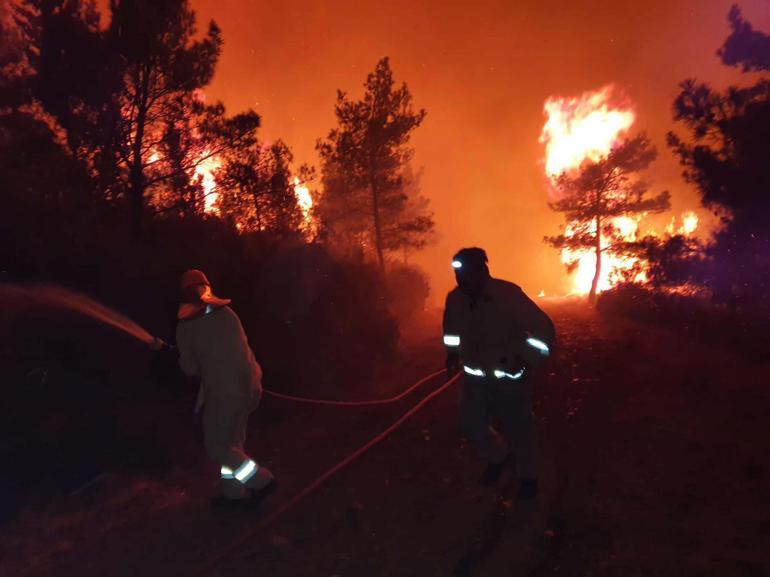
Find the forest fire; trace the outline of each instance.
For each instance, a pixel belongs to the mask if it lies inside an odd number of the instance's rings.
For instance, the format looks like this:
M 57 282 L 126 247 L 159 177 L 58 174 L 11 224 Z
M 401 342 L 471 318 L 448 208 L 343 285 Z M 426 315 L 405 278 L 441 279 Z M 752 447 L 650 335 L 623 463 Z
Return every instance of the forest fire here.
M 0 576 L 217 575 L 544 575 L 770 576 L 770 437 L 766 432 L 770 408 L 770 0 L 506 3 L 372 2 L 268 2 L 205 0 L 0 0 L 0 367 L 4 383 L 0 415 Z
M 208 155 L 208 153 L 204 153 L 204 159 L 195 167 L 193 179 L 199 182 L 203 190 L 204 208 L 204 212 L 211 214 L 217 214 L 219 211 L 217 207 L 218 193 L 214 172 L 221 167 L 221 162 L 218 157 Z
M 298 177 L 295 176 L 293 180 L 294 186 L 294 190 L 297 200 L 298 205 L 302 212 L 303 216 L 303 226 L 307 232 L 312 232 L 314 227 L 314 222 L 312 214 L 313 203 L 313 199 L 311 194 L 309 188 L 303 185 Z
M 594 92 L 588 92 L 578 97 L 570 98 L 552 97 L 547 100 L 544 107 L 547 118 L 539 141 L 546 146 L 545 170 L 549 178 L 554 180 L 563 173 L 577 168 L 586 160 L 596 161 L 605 156 L 634 122 L 635 116 L 631 109 L 614 108 L 610 101 L 613 94 L 613 87 L 609 85 Z
M 547 118 L 540 139 L 545 146 L 544 169 L 549 182 L 549 195 L 552 200 L 559 200 L 559 180 L 562 175 L 573 176 L 587 162 L 596 162 L 605 158 L 624 139 L 636 119 L 631 105 L 624 105 L 611 84 L 598 90 L 570 98 L 550 97 L 543 107 Z M 647 282 L 647 263 L 637 256 L 619 255 L 606 250 L 613 234 L 623 242 L 634 242 L 641 238 L 640 224 L 646 213 L 614 216 L 606 220 L 609 234 L 602 228 L 600 238 L 603 263 L 597 275 L 597 249 L 564 246 L 561 250 L 561 260 L 572 272 L 571 294 L 585 295 L 591 293 L 593 284 L 596 293 L 606 290 L 623 280 L 641 283 Z M 681 216 L 681 225 L 676 227 L 676 216 L 665 230 L 670 234 L 692 235 L 698 224 L 698 217 L 691 211 Z M 597 236 L 597 227 L 595 223 L 582 227 L 575 221 L 565 225 L 564 237 L 569 240 L 577 235 Z M 653 228 L 646 228 L 643 235 L 660 236 Z M 606 192 L 610 199 L 615 193 L 612 189 Z
M 681 224 L 678 228 L 676 225 L 676 217 L 672 217 L 670 224 L 666 228 L 666 232 L 670 234 L 681 234 L 686 236 L 690 236 L 697 230 L 700 219 L 696 213 L 692 211 L 687 211 L 681 215 Z

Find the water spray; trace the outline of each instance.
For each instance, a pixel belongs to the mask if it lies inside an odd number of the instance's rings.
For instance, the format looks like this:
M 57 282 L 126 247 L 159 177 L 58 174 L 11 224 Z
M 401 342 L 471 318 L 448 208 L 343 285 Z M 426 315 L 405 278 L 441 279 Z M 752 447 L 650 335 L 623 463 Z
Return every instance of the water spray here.
M 35 309 L 61 309 L 80 313 L 102 323 L 113 327 L 139 340 L 147 345 L 153 350 L 159 350 L 170 346 L 160 338 L 152 335 L 145 329 L 126 316 L 83 294 L 57 285 L 49 284 L 22 284 L 0 283 L 0 300 L 7 306 L 13 306 L 16 310 Z

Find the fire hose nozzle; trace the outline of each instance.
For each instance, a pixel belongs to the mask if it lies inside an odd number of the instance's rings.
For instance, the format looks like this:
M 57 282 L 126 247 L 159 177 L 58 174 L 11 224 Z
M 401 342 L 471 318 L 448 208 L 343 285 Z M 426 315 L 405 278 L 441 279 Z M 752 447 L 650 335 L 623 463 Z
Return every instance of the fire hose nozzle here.
M 153 339 L 149 345 L 150 349 L 154 351 L 159 351 L 166 348 L 170 348 L 170 345 L 160 338 L 158 337 L 153 337 Z

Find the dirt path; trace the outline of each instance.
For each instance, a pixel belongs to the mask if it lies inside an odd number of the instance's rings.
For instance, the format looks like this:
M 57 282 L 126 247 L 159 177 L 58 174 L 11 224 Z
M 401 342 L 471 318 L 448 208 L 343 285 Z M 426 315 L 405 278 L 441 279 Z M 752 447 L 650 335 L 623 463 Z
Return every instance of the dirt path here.
M 525 507 L 514 499 L 512 482 L 490 490 L 476 484 L 482 467 L 456 435 L 457 389 L 444 393 L 380 445 L 216 565 L 218 575 L 327 576 L 698 575 L 766 575 L 770 562 L 770 501 L 764 487 L 768 457 L 768 366 L 747 367 L 736 353 L 713 350 L 670 333 L 619 322 L 608 323 L 580 307 L 559 306 L 552 309 L 561 337 L 556 359 L 539 375 L 536 403 L 544 491 L 536 505 Z M 29 512 L 14 526 L 5 527 L 0 554 L 0 571 L 8 575 L 190 575 L 216 558 L 218 552 L 249 529 L 258 517 L 252 514 L 212 515 L 204 498 L 213 491 L 210 469 L 202 459 L 190 466 L 179 467 L 162 480 L 111 477 L 76 499 L 47 511 Z M 388 425 L 439 383 L 440 379 L 396 406 L 384 408 L 348 409 L 298 406 L 266 398 L 248 448 L 280 475 L 281 487 L 265 512 L 283 503 L 318 475 Z M 379 384 L 377 395 L 388 395 L 435 369 L 442 356 L 440 346 L 428 344 L 413 348 L 409 359 Z

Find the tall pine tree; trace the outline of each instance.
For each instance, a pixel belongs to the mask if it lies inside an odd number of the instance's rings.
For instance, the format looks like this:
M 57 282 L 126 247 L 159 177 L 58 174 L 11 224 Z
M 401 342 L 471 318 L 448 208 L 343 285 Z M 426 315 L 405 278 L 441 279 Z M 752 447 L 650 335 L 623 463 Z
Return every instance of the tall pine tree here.
M 553 211 L 564 213 L 570 229 L 561 235 L 545 238 L 546 242 L 559 249 L 592 250 L 596 257 L 595 271 L 589 295 L 589 302 L 595 300 L 602 269 L 602 258 L 604 254 L 623 254 L 628 252 L 629 242 L 613 222 L 614 218 L 644 213 L 662 212 L 670 207 L 670 194 L 665 191 L 652 198 L 647 197 L 648 188 L 646 183 L 638 178 L 637 174 L 648 167 L 656 157 L 656 151 L 644 134 L 626 140 L 599 161 L 584 163 L 575 174 L 566 173 L 561 175 L 556 184 L 560 199 L 550 205 Z
M 372 247 L 380 267 L 384 270 L 386 252 L 404 249 L 406 243 L 418 248 L 433 228 L 432 216 L 425 210 L 414 210 L 405 191 L 404 172 L 414 152 L 408 145 L 412 133 L 422 122 L 426 114 L 425 110 L 413 111 L 411 94 L 405 83 L 396 88 L 388 58 L 382 58 L 366 80 L 363 100 L 353 100 L 339 90 L 335 109 L 338 125 L 317 147 L 322 161 L 322 177 L 324 184 L 324 196 L 320 212 L 326 226 L 339 236 L 358 238 L 363 248 Z

